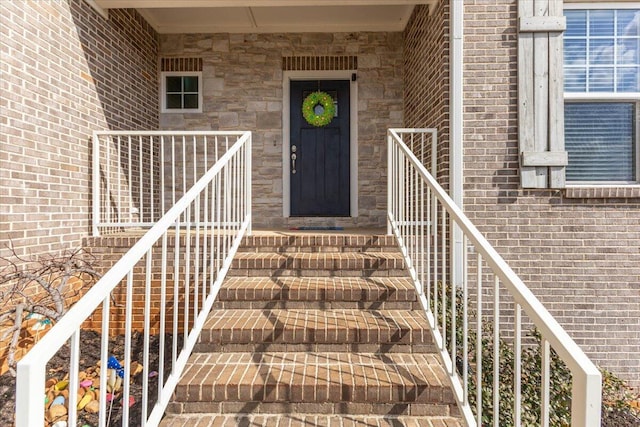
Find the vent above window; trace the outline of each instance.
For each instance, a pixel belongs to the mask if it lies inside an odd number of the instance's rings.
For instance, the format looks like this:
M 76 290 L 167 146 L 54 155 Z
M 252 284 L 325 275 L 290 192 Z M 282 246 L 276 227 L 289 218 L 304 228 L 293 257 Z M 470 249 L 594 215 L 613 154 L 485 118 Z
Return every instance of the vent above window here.
M 203 58 L 161 58 L 161 72 L 201 72 L 203 69 Z
M 357 56 L 291 56 L 289 57 L 283 57 L 283 71 L 332 71 L 355 70 L 357 69 Z

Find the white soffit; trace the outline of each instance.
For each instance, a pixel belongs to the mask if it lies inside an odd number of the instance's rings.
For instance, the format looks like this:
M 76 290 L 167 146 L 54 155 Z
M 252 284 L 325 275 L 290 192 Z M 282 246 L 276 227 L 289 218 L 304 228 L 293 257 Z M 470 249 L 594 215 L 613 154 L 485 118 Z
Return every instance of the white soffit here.
M 263 33 L 286 32 L 345 32 L 368 31 L 403 31 L 415 4 L 429 4 L 431 10 L 439 0 L 325 0 L 318 2 L 306 0 L 116 0 L 91 0 L 105 10 L 113 8 L 136 8 L 147 21 L 161 34 L 180 33 Z
M 300 32 L 343 32 L 366 31 L 402 31 L 410 17 L 413 6 L 341 6 L 281 7 L 236 8 L 186 8 L 138 9 L 145 19 L 160 33 L 247 33 Z

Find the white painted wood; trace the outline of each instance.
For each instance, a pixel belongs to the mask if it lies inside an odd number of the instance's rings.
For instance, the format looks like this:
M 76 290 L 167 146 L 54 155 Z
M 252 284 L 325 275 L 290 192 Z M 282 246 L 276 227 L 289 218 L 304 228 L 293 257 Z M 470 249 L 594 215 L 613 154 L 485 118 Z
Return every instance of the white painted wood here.
M 103 17 L 103 18 L 108 20 L 109 18 L 108 10 L 100 6 L 96 0 L 85 0 L 85 2 L 91 6 L 95 11 Z
M 215 3 L 199 6 L 189 6 L 189 2 L 180 3 L 172 7 L 157 7 L 155 2 L 135 7 L 156 31 L 162 34 L 191 33 L 236 33 L 317 32 L 394 31 L 403 31 L 414 9 L 414 4 L 368 4 L 356 5 L 343 3 L 333 4 L 307 2 L 303 5 L 313 7 L 291 6 L 270 7 L 262 6 L 242 6 L 238 3 L 219 5 Z
M 519 19 L 519 32 L 560 32 L 566 30 L 566 18 L 562 16 L 539 16 L 527 17 L 521 16 Z
M 194 8 L 217 7 L 280 7 L 303 6 L 314 6 L 319 4 L 306 0 L 92 0 L 99 6 L 105 9 L 114 8 Z M 320 4 L 327 6 L 346 6 L 353 5 L 357 6 L 378 5 L 402 5 L 431 4 L 439 0 L 330 0 L 324 0 Z
M 539 152 L 522 152 L 522 166 L 566 166 L 568 163 L 568 155 L 566 151 L 543 151 Z

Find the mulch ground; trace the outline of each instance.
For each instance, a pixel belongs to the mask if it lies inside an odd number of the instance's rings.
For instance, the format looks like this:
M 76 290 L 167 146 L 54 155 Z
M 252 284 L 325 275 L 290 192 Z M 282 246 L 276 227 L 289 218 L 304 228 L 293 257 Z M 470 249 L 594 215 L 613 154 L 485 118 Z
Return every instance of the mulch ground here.
M 140 425 L 142 417 L 141 403 L 143 375 L 158 371 L 158 356 L 159 336 L 150 336 L 150 343 L 149 366 L 145 368 L 141 374 L 134 377 L 130 384 L 130 393 L 135 402 L 129 409 L 130 426 Z M 15 378 L 8 372 L 0 376 L 0 426 L 11 426 L 15 424 Z M 80 345 L 80 370 L 96 366 L 100 356 L 101 339 L 99 334 L 91 331 L 82 331 Z M 65 344 L 50 361 L 47 366 L 47 379 L 52 378 L 62 379 L 68 372 L 69 359 L 70 355 L 69 347 Z M 143 362 L 143 334 L 134 332 L 132 336 L 132 348 L 131 361 Z M 120 426 L 122 421 L 122 392 L 113 401 L 109 426 Z M 124 358 L 124 336 L 119 336 L 110 340 L 110 352 L 121 362 Z M 82 411 L 78 411 L 78 426 L 88 425 L 92 427 L 98 425 L 98 414 L 93 414 Z M 149 379 L 148 394 L 150 411 L 157 398 L 157 376 Z M 170 346 L 172 338 L 170 335 L 165 335 L 165 377 L 168 376 L 171 364 L 170 357 Z M 182 340 L 180 336 L 179 346 Z M 166 360 L 168 355 L 170 360 Z

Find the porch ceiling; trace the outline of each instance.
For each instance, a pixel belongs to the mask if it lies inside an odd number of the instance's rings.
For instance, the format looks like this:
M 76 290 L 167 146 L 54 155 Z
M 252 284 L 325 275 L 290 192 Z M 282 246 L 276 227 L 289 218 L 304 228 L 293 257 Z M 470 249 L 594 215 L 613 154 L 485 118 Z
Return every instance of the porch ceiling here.
M 414 7 L 417 4 L 429 4 L 431 9 L 440 0 L 324 0 L 320 3 L 309 0 L 89 0 L 104 11 L 113 8 L 136 8 L 158 33 L 221 33 L 324 32 L 385 31 L 403 31 Z

